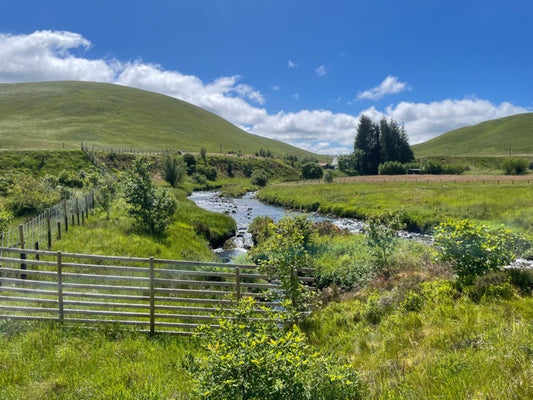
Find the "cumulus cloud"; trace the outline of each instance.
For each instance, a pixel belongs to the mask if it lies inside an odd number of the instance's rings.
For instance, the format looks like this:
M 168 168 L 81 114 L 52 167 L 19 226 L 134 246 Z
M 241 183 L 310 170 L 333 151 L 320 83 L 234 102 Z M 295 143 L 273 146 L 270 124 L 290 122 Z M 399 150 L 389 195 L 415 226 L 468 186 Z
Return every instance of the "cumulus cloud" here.
M 315 71 L 317 75 L 321 76 L 325 76 L 327 74 L 327 70 L 325 66 L 324 65 L 320 65 Z
M 288 67 L 291 68 L 296 68 L 299 64 L 296 63 L 290 60 L 288 60 Z
M 397 77 L 389 75 L 377 86 L 371 89 L 358 93 L 357 98 L 359 100 L 364 99 L 377 100 L 389 94 L 396 94 L 406 90 L 410 89 L 405 82 L 399 82 Z
M 67 32 L 42 30 L 28 35 L 20 35 L 0 34 L 0 82 L 8 82 L 56 80 L 84 80 L 109 82 L 113 79 L 118 63 L 101 60 L 91 60 L 74 56 L 70 53 L 71 49 L 80 48 L 89 49 L 92 43 L 78 34 Z
M 264 107 L 265 100 L 261 92 L 241 82 L 240 76 L 221 77 L 211 82 L 203 82 L 199 77 L 165 69 L 161 66 L 140 61 L 121 62 L 116 60 L 94 60 L 74 55 L 73 49 L 89 50 L 92 43 L 78 34 L 69 32 L 40 31 L 25 35 L 0 34 L 0 82 L 13 82 L 59 80 L 87 80 L 114 83 L 157 92 L 181 99 L 208 110 L 228 120 L 234 124 L 252 133 L 286 142 L 313 152 L 328 154 L 339 154 L 351 152 L 360 114 L 356 116 L 343 113 L 336 113 L 326 110 L 303 110 L 298 112 L 269 114 Z M 487 100 L 468 98 L 461 100 L 450 99 L 429 103 L 413 103 L 403 102 L 382 110 L 372 107 L 362 112 L 377 122 L 381 117 L 392 118 L 405 126 L 412 144 L 421 142 L 453 129 L 491 119 L 529 111 L 509 103 L 493 104 Z M 374 97 L 405 90 L 407 84 L 399 82 L 396 77 L 389 76 L 377 87 L 369 91 Z

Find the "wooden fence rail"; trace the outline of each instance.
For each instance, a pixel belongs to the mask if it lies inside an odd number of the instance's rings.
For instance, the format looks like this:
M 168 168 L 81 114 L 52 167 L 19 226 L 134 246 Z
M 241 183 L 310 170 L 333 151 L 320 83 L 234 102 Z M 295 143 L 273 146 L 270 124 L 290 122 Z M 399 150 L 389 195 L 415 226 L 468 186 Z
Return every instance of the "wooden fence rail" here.
M 93 255 L 0 247 L 0 319 L 39 320 L 56 320 L 64 323 L 91 324 L 112 324 L 136 326 L 139 330 L 151 333 L 191 334 L 198 325 L 206 323 L 216 327 L 214 313 L 221 307 L 230 307 L 233 303 L 230 297 L 253 296 L 259 305 L 278 306 L 270 295 L 281 290 L 280 285 L 269 281 L 267 276 L 260 273 L 255 265 L 244 265 L 160 259 Z M 310 269 L 300 278 L 312 291 L 314 279 Z M 26 268 L 21 272 L 22 264 Z

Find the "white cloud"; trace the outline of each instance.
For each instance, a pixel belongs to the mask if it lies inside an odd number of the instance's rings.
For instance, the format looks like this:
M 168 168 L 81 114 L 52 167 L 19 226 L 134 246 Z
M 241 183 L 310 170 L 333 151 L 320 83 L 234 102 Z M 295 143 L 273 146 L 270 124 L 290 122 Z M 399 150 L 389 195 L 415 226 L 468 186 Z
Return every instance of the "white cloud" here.
M 327 70 L 325 66 L 324 65 L 320 65 L 315 71 L 319 76 L 325 76 L 327 74 Z
M 277 85 L 271 85 L 271 90 L 275 91 L 279 91 L 280 87 Z
M 296 68 L 299 64 L 296 63 L 290 60 L 288 60 L 288 67 L 291 68 Z
M 393 76 L 389 75 L 377 86 L 371 89 L 358 93 L 357 98 L 359 100 L 364 99 L 377 100 L 389 94 L 396 94 L 406 90 L 410 90 L 406 83 L 398 81 L 398 78 Z
M 73 56 L 70 52 L 71 49 L 80 48 L 88 49 L 92 44 L 79 34 L 67 32 L 42 30 L 28 35 L 18 35 L 0 34 L 0 82 L 9 82 L 55 80 L 80 80 L 109 82 L 113 79 L 118 63 L 101 60 L 90 60 Z
M 164 69 L 160 66 L 139 61 L 121 62 L 114 60 L 93 60 L 74 55 L 72 49 L 88 50 L 92 44 L 79 34 L 68 32 L 39 31 L 28 35 L 18 35 L 0 34 L 0 82 L 13 82 L 59 80 L 87 80 L 113 83 L 140 88 L 164 94 L 184 100 L 217 114 L 249 132 L 283 141 L 314 152 L 333 154 L 347 153 L 352 150 L 359 116 L 322 110 L 303 110 L 298 112 L 270 114 L 262 106 L 265 102 L 263 95 L 252 87 L 240 82 L 240 76 L 221 77 L 211 82 L 204 82 L 198 77 Z M 486 99 L 466 98 L 462 100 L 449 99 L 430 103 L 411 103 L 403 102 L 380 111 L 373 107 L 362 112 L 377 122 L 381 117 L 393 118 L 405 126 L 412 144 L 421 142 L 453 129 L 478 123 L 482 121 L 528 111 L 527 109 L 504 102 L 496 106 Z M 376 96 L 406 89 L 406 84 L 397 81 L 396 77 L 387 77 L 378 88 L 372 89 Z M 299 95 L 295 93 L 294 98 L 299 100 Z M 277 90 L 275 85 L 270 89 Z

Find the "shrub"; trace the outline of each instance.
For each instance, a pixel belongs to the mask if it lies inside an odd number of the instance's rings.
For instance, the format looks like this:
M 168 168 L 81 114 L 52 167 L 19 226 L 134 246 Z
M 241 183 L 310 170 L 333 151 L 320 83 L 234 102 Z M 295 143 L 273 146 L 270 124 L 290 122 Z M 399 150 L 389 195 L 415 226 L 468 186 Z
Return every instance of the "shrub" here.
M 378 169 L 378 173 L 381 175 L 401 175 L 406 174 L 406 166 L 403 164 L 397 161 L 390 161 L 383 163 L 379 164 Z
M 9 211 L 5 210 L 1 204 L 0 206 L 0 234 L 1 236 L 2 232 L 6 230 L 13 219 L 13 214 Z
M 434 240 L 440 251 L 438 259 L 443 261 L 450 262 L 460 281 L 467 284 L 472 283 L 475 277 L 486 274 L 491 271 L 496 271 L 507 265 L 516 258 L 518 254 L 530 245 L 523 236 L 503 227 L 491 229 L 485 226 L 477 226 L 466 219 L 458 222 L 450 221 L 441 224 L 435 229 Z
M 334 175 L 333 171 L 328 169 L 329 170 L 326 170 L 323 176 L 326 183 L 332 183 L 334 179 Z
M 252 236 L 252 239 L 255 245 L 263 241 L 271 236 L 274 232 L 274 222 L 271 217 L 265 216 L 259 216 L 254 219 L 249 226 L 248 230 Z
M 505 160 L 502 164 L 502 169 L 506 175 L 523 175 L 527 173 L 528 165 L 527 161 L 523 159 L 512 158 Z
M 428 160 L 423 164 L 421 169 L 423 174 L 442 174 L 443 172 L 443 168 L 442 164 L 434 160 Z
M 251 184 L 263 187 L 267 185 L 268 179 L 268 174 L 265 170 L 261 169 L 257 169 L 252 172 L 250 179 Z
M 187 167 L 183 159 L 179 158 L 175 155 L 168 154 L 163 158 L 161 167 L 164 179 L 173 187 L 175 187 L 182 182 L 184 178 L 187 173 Z
M 506 271 L 510 278 L 510 282 L 524 293 L 529 294 L 533 289 L 533 270 L 528 269 L 516 268 L 507 268 Z
M 301 170 L 301 175 L 303 179 L 318 179 L 322 178 L 323 174 L 323 171 L 321 167 L 316 163 L 312 162 L 308 162 L 308 163 L 303 164 Z
M 485 298 L 486 299 L 501 298 L 508 299 L 512 297 L 513 293 L 509 275 L 502 271 L 497 271 L 493 272 L 490 272 L 484 275 L 475 277 L 472 286 L 468 287 L 466 292 L 469 298 L 476 302 L 478 302 Z
M 357 373 L 351 366 L 338 364 L 328 357 L 321 356 L 308 345 L 304 334 L 295 326 L 284 330 L 284 313 L 268 313 L 259 318 L 252 299 L 246 298 L 239 301 L 234 310 L 222 314 L 218 321 L 220 329 L 214 329 L 204 326 L 201 332 L 205 334 L 204 346 L 207 351 L 207 362 L 200 367 L 198 394 L 200 398 L 213 400 L 224 399 L 298 400 L 311 399 L 361 399 L 361 388 Z
M 187 173 L 188 175 L 192 175 L 196 170 L 196 160 L 194 156 L 194 155 L 187 153 L 183 155 L 183 161 L 185 162 L 187 169 Z
M 125 174 L 123 182 L 123 188 L 126 202 L 130 205 L 128 212 L 131 216 L 135 218 L 140 226 L 151 233 L 158 234 L 162 234 L 167 227 L 177 207 L 176 200 L 169 195 L 167 191 L 157 189 L 149 173 L 151 165 L 145 158 L 137 158 L 134 162 L 130 170 Z
M 453 163 L 451 164 L 445 165 L 443 168 L 443 173 L 446 174 L 459 175 L 469 170 L 470 169 L 468 165 L 461 164 L 457 163 Z
M 404 225 L 401 221 L 400 215 L 396 213 L 385 213 L 380 215 L 371 217 L 368 219 L 367 238 L 367 244 L 371 249 L 380 267 L 388 266 L 390 257 L 396 248 L 398 241 L 398 231 L 404 228 Z
M 203 175 L 208 179 L 206 180 L 215 181 L 217 178 L 217 172 L 215 168 L 210 166 L 201 165 L 197 165 L 197 169 L 196 169 L 198 173 Z

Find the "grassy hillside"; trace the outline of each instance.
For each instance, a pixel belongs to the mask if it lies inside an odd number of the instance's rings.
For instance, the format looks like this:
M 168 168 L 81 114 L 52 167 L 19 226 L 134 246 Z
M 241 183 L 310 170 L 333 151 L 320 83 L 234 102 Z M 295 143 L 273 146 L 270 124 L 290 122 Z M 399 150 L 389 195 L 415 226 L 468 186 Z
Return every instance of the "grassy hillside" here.
M 458 155 L 528 155 L 533 154 L 533 113 L 525 113 L 488 121 L 472 126 L 462 128 L 448 132 L 424 143 L 412 146 L 416 157 L 431 156 Z
M 150 149 L 175 149 L 197 152 L 204 146 L 208 152 L 241 152 L 251 155 L 262 148 L 279 155 L 293 154 L 299 156 L 307 156 L 311 153 L 280 142 L 247 133 L 221 118 L 198 107 L 171 97 L 133 88 L 102 83 L 80 82 L 66 82 L 0 84 L 0 149 L 79 149 L 81 141 L 96 146 L 121 146 L 125 148 Z

